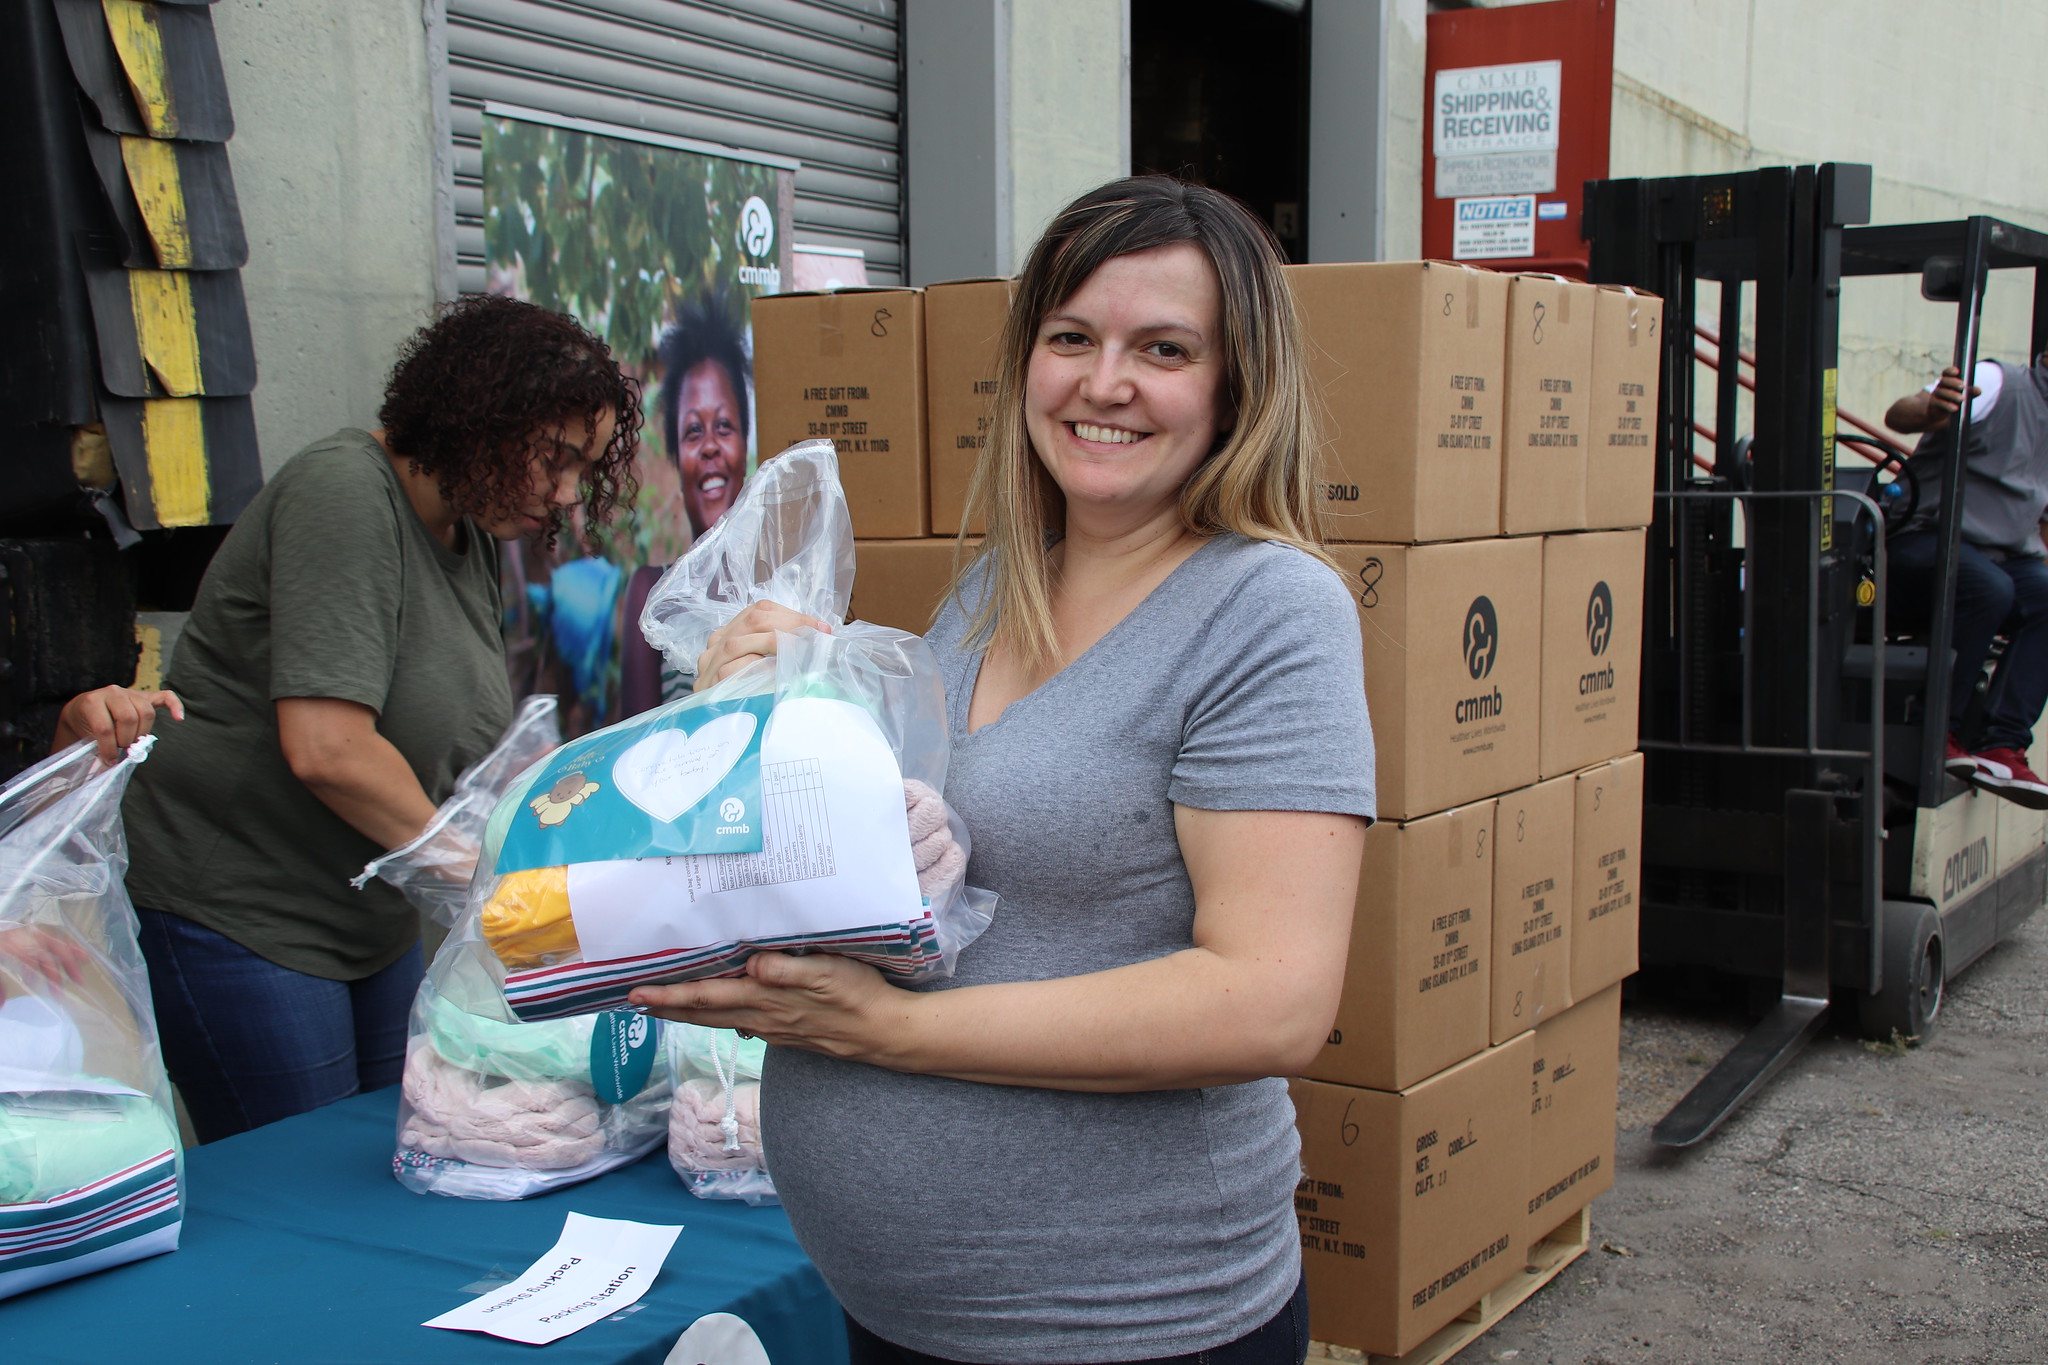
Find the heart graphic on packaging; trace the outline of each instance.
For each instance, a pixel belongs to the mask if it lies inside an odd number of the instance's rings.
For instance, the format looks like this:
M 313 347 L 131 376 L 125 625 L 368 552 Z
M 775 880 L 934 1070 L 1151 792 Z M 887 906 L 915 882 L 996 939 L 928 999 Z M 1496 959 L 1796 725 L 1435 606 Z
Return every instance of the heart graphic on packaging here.
M 689 734 L 676 730 L 662 730 L 637 742 L 617 757 L 611 770 L 618 793 L 659 823 L 671 823 L 710 794 L 742 758 L 757 728 L 756 717 L 743 711 L 718 716 Z

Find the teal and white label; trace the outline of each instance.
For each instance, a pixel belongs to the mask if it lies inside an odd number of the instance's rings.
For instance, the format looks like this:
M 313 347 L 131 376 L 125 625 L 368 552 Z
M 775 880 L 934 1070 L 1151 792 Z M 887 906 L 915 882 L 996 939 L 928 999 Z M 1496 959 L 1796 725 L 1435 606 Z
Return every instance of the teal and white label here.
M 681 701 L 561 746 L 525 790 L 494 864 L 497 874 L 565 864 L 688 855 L 759 852 L 763 839 L 760 745 L 773 699 L 766 694 L 714 702 Z
M 622 1104 L 633 1098 L 646 1086 L 659 1048 L 659 1028 L 656 1021 L 637 1012 L 616 1010 L 597 1014 L 590 1047 L 590 1073 L 597 1098 L 606 1104 Z

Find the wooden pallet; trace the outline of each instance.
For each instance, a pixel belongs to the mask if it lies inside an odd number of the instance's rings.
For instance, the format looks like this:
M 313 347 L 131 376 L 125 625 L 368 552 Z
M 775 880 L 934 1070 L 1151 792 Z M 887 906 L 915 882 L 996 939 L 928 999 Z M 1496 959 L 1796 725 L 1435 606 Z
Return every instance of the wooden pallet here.
M 1400 1357 L 1365 1353 L 1351 1348 L 1314 1342 L 1307 1356 L 1308 1365 L 1444 1365 L 1557 1276 L 1565 1268 L 1588 1250 L 1590 1239 L 1590 1211 L 1582 1208 L 1531 1248 L 1523 1271 L 1485 1296 L 1448 1325 Z

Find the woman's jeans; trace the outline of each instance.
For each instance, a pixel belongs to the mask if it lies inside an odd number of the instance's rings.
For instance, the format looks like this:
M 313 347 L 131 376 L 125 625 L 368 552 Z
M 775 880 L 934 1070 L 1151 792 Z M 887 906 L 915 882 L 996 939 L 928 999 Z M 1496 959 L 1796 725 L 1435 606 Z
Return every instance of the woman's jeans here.
M 419 945 L 367 979 L 334 981 L 283 968 L 218 933 L 174 914 L 136 907 L 166 1066 L 201 1142 L 208 1142 L 393 1083 L 402 1075 L 410 1007 L 424 971 Z
M 1959 540 L 1952 641 L 1955 654 L 1949 701 L 1949 729 L 1958 733 L 1996 634 L 2005 633 L 2008 645 L 1993 675 L 1981 736 L 1973 743 L 1965 736 L 1963 742 L 1974 751 L 2006 746 L 2025 753 L 2031 745 L 2032 731 L 2048 701 L 2048 559 L 1994 554 Z M 1893 586 L 1892 611 L 1924 631 L 1933 616 L 1932 589 L 1938 553 L 1936 532 L 1931 529 L 1896 534 L 1886 547 Z
M 1307 1293 L 1305 1281 L 1299 1283 L 1290 1301 L 1267 1323 L 1232 1342 L 1203 1351 L 1133 1363 L 1137 1365 L 1303 1365 L 1309 1345 Z M 894 1346 L 864 1329 L 849 1316 L 846 1320 L 850 1350 L 850 1365 L 959 1365 L 951 1361 Z

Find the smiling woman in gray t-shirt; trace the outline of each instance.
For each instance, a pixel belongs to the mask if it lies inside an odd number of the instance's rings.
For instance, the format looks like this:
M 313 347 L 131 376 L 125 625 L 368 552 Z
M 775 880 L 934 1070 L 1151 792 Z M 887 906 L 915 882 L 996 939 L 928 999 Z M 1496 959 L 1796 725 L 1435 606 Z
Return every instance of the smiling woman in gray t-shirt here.
M 1103 186 L 1066 209 L 1034 250 L 1019 285 L 979 487 L 990 539 L 929 632 L 946 683 L 952 758 L 946 794 L 973 836 L 968 879 L 1001 897 L 992 927 L 962 952 L 954 979 L 906 992 L 845 958 L 757 956 L 746 979 L 643 989 L 633 999 L 667 1015 L 756 1032 L 771 1042 L 761 1116 L 767 1159 L 799 1237 L 848 1311 L 853 1363 L 1195 1361 L 1296 1365 L 1306 1352 L 1306 1313 L 1292 1203 L 1299 1153 L 1284 1082 L 1319 1050 L 1337 1006 L 1373 781 L 1357 618 L 1341 580 L 1315 554 L 1313 443 L 1297 326 L 1269 237 L 1239 206 L 1217 193 L 1152 176 Z M 763 603 L 714 636 L 698 676 L 716 679 L 802 619 Z

